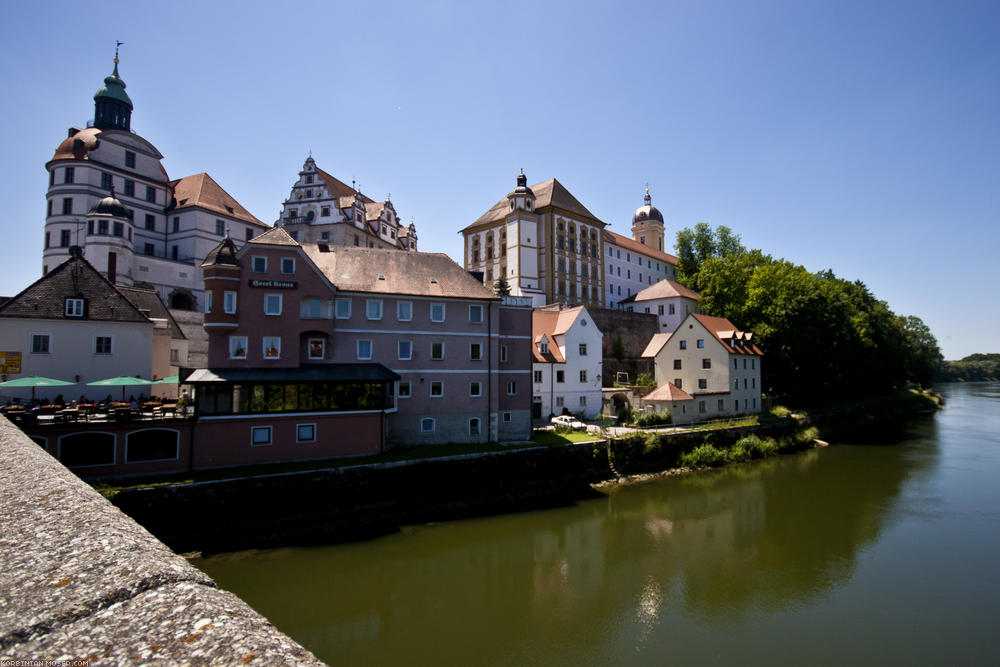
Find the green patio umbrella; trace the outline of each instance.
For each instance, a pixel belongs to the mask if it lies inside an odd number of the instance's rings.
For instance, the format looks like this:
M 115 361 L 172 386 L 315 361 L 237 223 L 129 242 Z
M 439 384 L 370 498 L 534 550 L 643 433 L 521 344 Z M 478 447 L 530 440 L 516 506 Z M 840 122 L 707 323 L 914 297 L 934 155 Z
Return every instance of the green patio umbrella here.
M 168 376 L 157 381 L 153 382 L 153 384 L 177 384 L 179 381 L 179 375 L 171 375 L 173 376 Z
M 0 382 L 0 387 L 31 387 L 32 391 L 32 400 L 35 400 L 35 387 L 45 387 L 68 386 L 76 383 L 38 376 L 27 376 L 4 382 Z
M 85 383 L 89 386 L 122 386 L 122 400 L 124 403 L 125 397 L 125 387 L 129 386 L 150 385 L 155 383 L 152 381 L 130 376 L 119 376 L 106 379 Z

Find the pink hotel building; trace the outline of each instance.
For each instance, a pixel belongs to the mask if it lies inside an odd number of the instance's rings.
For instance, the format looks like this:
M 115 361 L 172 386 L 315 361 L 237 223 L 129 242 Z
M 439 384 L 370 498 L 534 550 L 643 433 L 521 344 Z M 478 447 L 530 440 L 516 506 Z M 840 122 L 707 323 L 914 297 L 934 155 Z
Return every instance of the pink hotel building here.
M 497 297 L 446 255 L 298 242 L 279 226 L 238 247 L 228 238 L 208 255 L 203 264 L 206 295 L 205 327 L 209 336 L 208 368 L 194 370 L 181 380 L 195 387 L 195 457 L 198 467 L 372 453 L 393 445 L 528 440 L 531 436 L 531 299 Z

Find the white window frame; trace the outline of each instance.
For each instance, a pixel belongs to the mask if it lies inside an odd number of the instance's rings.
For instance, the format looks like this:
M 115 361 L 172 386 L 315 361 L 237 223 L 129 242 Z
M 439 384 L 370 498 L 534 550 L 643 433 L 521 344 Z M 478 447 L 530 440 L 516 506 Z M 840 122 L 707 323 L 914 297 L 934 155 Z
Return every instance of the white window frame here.
M 483 358 L 483 348 L 482 343 L 476 342 L 471 342 L 469 345 L 469 360 L 474 361 L 481 361 Z M 473 350 L 478 350 L 478 356 L 474 356 Z
M 442 398 L 444 395 L 444 384 L 442 380 L 434 380 L 429 383 L 429 398 Z M 440 390 L 439 393 L 435 393 L 435 386 L 439 387 Z
M 507 382 L 507 390 L 506 394 L 509 396 L 517 396 L 517 382 L 513 380 Z
M 483 305 L 479 304 L 470 304 L 468 308 L 469 316 L 469 322 L 475 324 L 481 324 L 484 320 L 484 310 Z M 473 312 L 478 312 L 478 320 L 473 317 Z
M 535 370 L 533 371 L 534 381 L 536 383 L 542 383 L 543 381 L 543 371 L 539 370 Z
M 482 382 L 474 380 L 469 382 L 469 397 L 482 397 Z
M 352 299 L 344 297 L 346 298 L 335 298 L 335 319 L 351 319 L 351 307 Z M 346 313 L 341 313 L 341 307 L 346 305 Z
M 435 431 L 436 422 L 434 418 L 422 418 L 420 425 L 420 433 L 434 433 Z
M 398 384 L 396 394 L 397 398 L 410 398 L 412 395 L 412 387 L 410 381 L 399 381 Z M 405 386 L 405 395 L 402 391 Z
M 506 363 L 508 359 L 508 351 L 506 345 L 500 345 L 499 348 L 500 363 Z
M 261 343 L 262 358 L 266 360 L 277 360 L 281 358 L 281 336 L 262 336 Z M 270 342 L 277 352 L 276 356 L 269 356 L 267 351 L 269 346 Z
M 412 321 L 413 307 L 413 303 L 410 301 L 397 301 L 397 321 Z M 408 310 L 408 313 L 404 316 L 403 310 L 405 306 Z
M 267 256 L 252 256 L 251 261 L 251 273 L 267 273 Z M 258 261 L 262 261 L 262 268 L 258 271 Z
M 110 334 L 95 334 L 93 338 L 94 342 L 93 349 L 95 355 L 103 355 L 101 356 L 112 355 L 114 352 L 114 336 Z M 106 338 L 109 342 L 109 350 L 105 352 L 98 351 L 98 340 Z
M 433 361 L 443 361 L 445 358 L 445 343 L 442 339 L 442 341 L 431 341 L 430 346 L 430 359 Z M 438 358 L 434 356 L 434 345 L 440 345 L 441 354 Z
M 230 290 L 224 290 L 224 314 L 235 314 L 237 311 L 237 292 Z
M 311 360 L 321 360 L 325 358 L 325 348 L 326 340 L 323 338 L 315 337 L 307 338 L 307 358 Z M 319 356 L 313 355 L 313 347 L 314 343 L 318 343 L 320 352 Z
M 296 266 L 295 257 L 282 257 L 280 260 L 280 273 L 283 275 L 294 275 Z M 290 265 L 290 270 L 286 270 L 286 265 Z
M 446 318 L 446 304 L 441 302 L 431 302 L 429 307 L 430 311 L 430 321 L 437 323 L 444 322 Z M 440 318 L 435 320 L 435 310 L 438 306 L 440 309 Z
M 67 298 L 65 301 L 65 316 L 68 317 L 82 318 L 84 314 L 84 299 L 80 298 Z
M 273 426 L 250 426 L 250 446 L 254 447 L 261 446 L 270 446 L 273 442 Z
M 205 307 L 204 311 L 206 314 L 211 313 L 212 305 L 212 297 L 213 293 L 210 291 L 205 291 Z
M 312 443 L 317 441 L 317 432 L 316 423 L 300 423 L 296 425 L 296 443 Z M 311 438 L 302 438 L 302 428 L 310 428 L 312 434 Z
M 230 336 L 228 347 L 229 359 L 247 359 L 248 349 L 248 336 Z M 240 348 L 238 347 L 242 346 L 243 354 L 238 356 L 234 354 L 235 350 Z
M 373 355 L 373 341 L 370 339 L 358 339 L 356 342 L 356 360 L 363 361 L 371 360 Z M 367 356 L 362 356 L 362 344 L 367 344 L 368 352 Z
M 279 316 L 282 314 L 283 306 L 283 294 L 268 293 L 264 295 L 264 314 L 270 316 Z M 276 313 L 272 308 L 274 298 L 277 300 L 277 308 Z
M 587 344 L 585 343 L 579 343 L 578 350 L 579 357 L 580 356 L 587 356 Z
M 382 319 L 383 313 L 383 304 L 381 299 L 366 299 L 366 319 L 372 321 L 377 321 Z M 373 314 L 373 310 L 378 311 Z
M 401 340 L 397 342 L 397 360 L 412 360 L 412 355 L 413 345 L 412 340 Z M 407 347 L 406 356 L 403 355 L 403 347 L 404 343 Z

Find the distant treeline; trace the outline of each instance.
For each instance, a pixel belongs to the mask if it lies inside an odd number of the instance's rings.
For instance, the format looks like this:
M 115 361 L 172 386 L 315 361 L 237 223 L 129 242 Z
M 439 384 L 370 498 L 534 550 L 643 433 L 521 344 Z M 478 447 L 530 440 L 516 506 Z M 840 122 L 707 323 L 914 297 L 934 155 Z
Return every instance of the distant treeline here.
M 765 394 L 792 405 L 814 405 L 887 391 L 910 383 L 930 384 L 942 360 L 936 338 L 918 317 L 897 315 L 861 282 L 839 279 L 830 270 L 813 273 L 801 266 L 743 247 L 739 237 L 722 225 L 713 230 L 707 223 L 699 223 L 692 229 L 682 229 L 677 233 L 678 279 L 701 295 L 699 309 L 706 314 L 728 318 L 738 329 L 754 332 L 763 350 L 762 383 Z
M 938 381 L 967 381 L 1000 380 L 1000 354 L 984 354 L 976 353 L 957 361 L 943 361 L 938 369 L 934 379 Z

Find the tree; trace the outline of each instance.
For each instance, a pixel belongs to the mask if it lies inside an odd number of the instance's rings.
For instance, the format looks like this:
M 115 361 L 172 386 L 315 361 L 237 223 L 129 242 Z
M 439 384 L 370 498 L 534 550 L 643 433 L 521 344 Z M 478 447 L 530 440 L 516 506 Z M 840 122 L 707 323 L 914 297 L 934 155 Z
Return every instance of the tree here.
M 686 228 L 678 231 L 675 247 L 678 259 L 678 276 L 682 283 L 697 291 L 699 287 L 699 272 L 704 262 L 714 257 L 728 257 L 745 253 L 746 249 L 742 244 L 738 235 L 734 235 L 727 226 L 718 226 L 714 232 L 708 223 L 700 222 L 691 229 Z
M 495 281 L 493 285 L 493 292 L 499 296 L 509 296 L 511 292 L 509 284 L 506 279 L 505 275 L 501 273 L 501 274 Z

